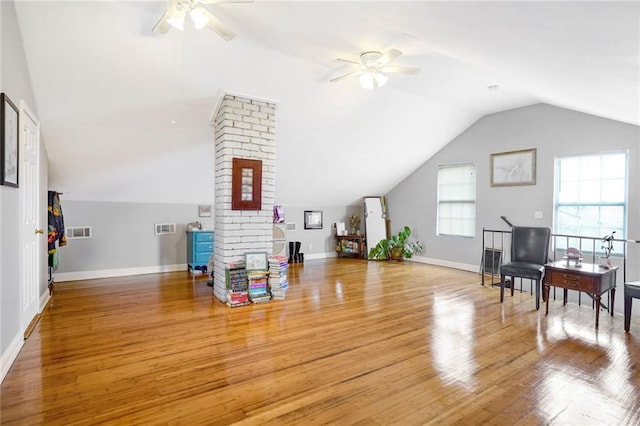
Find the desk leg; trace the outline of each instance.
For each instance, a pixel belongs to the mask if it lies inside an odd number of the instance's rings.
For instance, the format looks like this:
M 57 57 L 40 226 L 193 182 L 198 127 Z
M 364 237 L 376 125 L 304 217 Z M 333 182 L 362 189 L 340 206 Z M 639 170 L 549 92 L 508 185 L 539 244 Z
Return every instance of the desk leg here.
M 615 287 L 612 287 L 610 291 L 611 298 L 610 309 L 610 313 L 613 318 L 614 309 L 615 293 Z
M 563 305 L 566 305 L 568 298 L 568 289 L 563 289 Z
M 601 295 L 597 294 L 599 295 L 595 295 L 595 306 L 596 312 L 595 327 L 598 328 L 599 322 L 599 315 L 601 304 Z
M 543 290 L 545 298 L 545 315 L 548 315 L 549 303 L 549 299 L 550 285 L 544 283 Z

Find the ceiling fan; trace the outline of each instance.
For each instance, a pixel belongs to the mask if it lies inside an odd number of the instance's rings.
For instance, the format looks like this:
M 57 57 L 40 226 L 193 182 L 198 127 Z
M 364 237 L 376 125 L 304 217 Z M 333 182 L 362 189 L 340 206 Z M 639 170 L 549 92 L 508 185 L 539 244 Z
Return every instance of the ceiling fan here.
M 343 59 L 336 60 L 358 66 L 356 70 L 330 80 L 330 82 L 336 82 L 346 78 L 354 77 L 358 77 L 362 87 L 369 90 L 383 86 L 388 80 L 388 74 L 403 74 L 416 75 L 420 73 L 420 68 L 387 65 L 392 61 L 402 55 L 402 52 L 396 49 L 391 49 L 384 54 L 378 51 L 369 51 L 365 52 L 360 55 L 360 62 Z
M 206 9 L 203 5 L 212 4 L 235 3 L 252 3 L 254 0 L 171 0 L 164 15 L 154 27 L 153 32 L 157 34 L 165 34 L 173 27 L 183 32 L 186 15 L 190 17 L 196 29 L 200 29 L 207 26 L 218 34 L 225 40 L 232 40 L 236 35 L 226 27 L 222 22 Z

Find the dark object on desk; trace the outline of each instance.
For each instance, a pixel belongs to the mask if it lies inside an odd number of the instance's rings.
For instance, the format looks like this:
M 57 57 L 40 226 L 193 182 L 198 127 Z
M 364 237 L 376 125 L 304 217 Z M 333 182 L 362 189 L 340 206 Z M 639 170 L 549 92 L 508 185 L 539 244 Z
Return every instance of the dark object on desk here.
M 593 297 L 596 311 L 595 324 L 597 329 L 599 322 L 599 314 L 601 306 L 601 295 L 609 291 L 610 293 L 610 312 L 613 317 L 614 302 L 615 298 L 616 276 L 617 267 L 606 269 L 598 265 L 587 263 L 583 263 L 581 267 L 576 268 L 575 266 L 567 265 L 565 261 L 558 261 L 545 265 L 544 290 L 546 301 L 546 308 L 545 315 L 548 314 L 549 298 L 549 294 L 550 286 L 560 287 L 564 289 L 563 300 L 564 305 L 567 301 L 567 290 L 574 290 L 584 292 Z
M 624 327 L 626 332 L 629 332 L 630 328 L 630 324 L 632 308 L 632 299 L 636 298 L 640 299 L 640 280 L 635 282 L 625 283 L 624 286 Z
M 511 255 L 511 262 L 501 265 L 500 296 L 500 301 L 502 304 L 504 297 L 504 290 L 507 276 L 511 277 L 511 294 L 513 297 L 515 285 L 513 285 L 515 277 L 529 279 L 535 281 L 535 286 L 536 309 L 539 309 L 540 299 L 541 282 L 545 273 L 545 264 L 548 260 L 548 255 L 551 231 L 550 228 L 538 227 L 512 227 Z

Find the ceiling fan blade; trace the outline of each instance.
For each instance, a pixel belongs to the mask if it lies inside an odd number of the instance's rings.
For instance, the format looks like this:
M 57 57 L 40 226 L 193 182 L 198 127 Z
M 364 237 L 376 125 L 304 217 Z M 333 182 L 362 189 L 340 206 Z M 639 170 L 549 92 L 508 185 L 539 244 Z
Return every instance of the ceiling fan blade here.
M 385 65 L 391 61 L 402 55 L 402 52 L 396 49 L 392 48 L 377 60 L 376 63 L 381 66 Z
M 203 4 L 220 4 L 239 3 L 254 3 L 254 0 L 197 0 L 196 3 Z
M 217 18 L 207 10 L 205 8 L 199 7 L 200 11 L 208 18 L 207 26 L 221 36 L 224 40 L 228 41 L 234 38 L 237 35 L 230 30 Z
M 417 75 L 421 72 L 420 68 L 413 67 L 397 66 L 386 66 L 380 69 L 380 71 L 387 73 L 395 73 L 402 74 Z
M 337 82 L 347 78 L 354 77 L 358 76 L 364 73 L 364 71 L 360 70 L 356 71 L 354 71 L 329 80 L 331 82 Z
M 156 24 L 153 28 L 152 31 L 157 34 L 165 34 L 171 29 L 171 25 L 167 21 L 175 14 L 177 6 L 178 0 L 172 0 L 167 6 L 167 8 L 164 14 L 161 18 Z
M 162 35 L 168 33 L 172 26 L 167 23 L 167 19 L 169 18 L 168 13 L 165 13 L 163 16 L 157 23 L 153 28 L 152 31 L 156 34 L 160 34 Z
M 345 59 L 339 58 L 337 58 L 336 61 L 345 62 L 345 63 L 354 64 L 359 66 L 362 64 L 359 62 L 353 61 Z

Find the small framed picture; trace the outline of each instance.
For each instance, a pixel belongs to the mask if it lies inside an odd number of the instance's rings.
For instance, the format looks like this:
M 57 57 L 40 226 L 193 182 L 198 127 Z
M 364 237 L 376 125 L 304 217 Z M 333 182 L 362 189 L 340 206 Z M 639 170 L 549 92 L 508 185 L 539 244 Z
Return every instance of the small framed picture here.
M 232 210 L 261 210 L 262 206 L 261 198 L 262 192 L 262 161 L 242 158 L 233 158 L 232 163 Z
M 19 118 L 18 109 L 5 93 L 0 93 L 0 161 L 1 165 L 0 172 L 0 183 L 3 185 L 18 188 L 18 152 Z
M 198 208 L 198 216 L 201 217 L 211 217 L 211 205 L 199 205 Z
M 268 270 L 268 256 L 266 252 L 250 252 L 245 254 L 245 267 L 246 271 L 264 271 Z
M 304 229 L 323 229 L 323 222 L 322 211 L 304 211 Z

